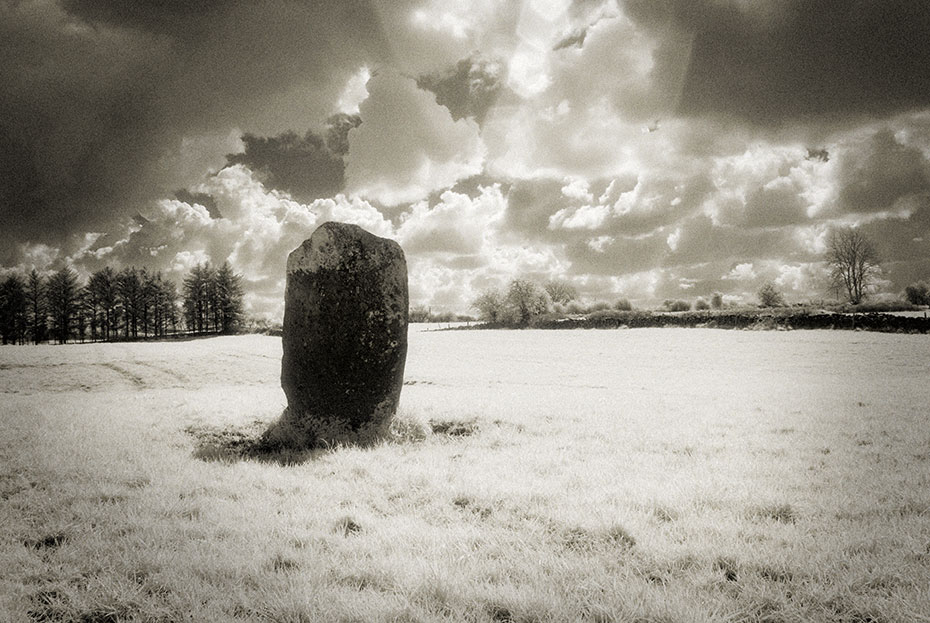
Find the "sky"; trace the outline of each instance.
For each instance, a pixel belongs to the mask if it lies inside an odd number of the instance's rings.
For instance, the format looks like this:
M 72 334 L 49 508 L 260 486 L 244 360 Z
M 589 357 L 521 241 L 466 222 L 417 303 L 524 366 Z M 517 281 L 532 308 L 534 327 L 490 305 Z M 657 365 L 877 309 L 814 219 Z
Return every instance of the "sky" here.
M 380 0 L 240 2 L 167 0 L 142 4 L 111 0 L 0 0 L 0 265 L 6 273 L 74 267 L 84 277 L 103 267 L 144 266 L 179 281 L 197 262 L 230 263 L 244 278 L 248 314 L 273 320 L 282 317 L 286 256 L 326 220 L 350 222 L 399 242 L 407 256 L 411 304 L 467 314 L 476 294 L 518 278 L 569 281 L 586 301 L 628 299 L 640 307 L 722 293 L 727 301 L 752 303 L 761 284 L 773 281 L 790 303 L 832 297 L 823 257 L 828 234 L 835 227 L 858 226 L 874 243 L 883 261 L 876 291 L 893 296 L 930 273 L 930 3 L 920 0 Z

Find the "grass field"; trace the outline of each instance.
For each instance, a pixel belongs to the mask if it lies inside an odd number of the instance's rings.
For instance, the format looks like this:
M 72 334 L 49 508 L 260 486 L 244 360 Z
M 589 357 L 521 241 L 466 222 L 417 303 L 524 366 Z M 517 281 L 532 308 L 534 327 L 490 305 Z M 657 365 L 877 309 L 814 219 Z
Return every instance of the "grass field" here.
M 836 331 L 751 332 L 704 329 L 424 332 L 412 330 L 398 439 L 368 449 L 334 448 L 283 462 L 240 458 L 227 450 L 254 436 L 283 410 L 279 339 L 255 335 L 179 342 L 0 348 L 0 621 L 413 621 L 866 622 L 930 621 L 930 336 Z

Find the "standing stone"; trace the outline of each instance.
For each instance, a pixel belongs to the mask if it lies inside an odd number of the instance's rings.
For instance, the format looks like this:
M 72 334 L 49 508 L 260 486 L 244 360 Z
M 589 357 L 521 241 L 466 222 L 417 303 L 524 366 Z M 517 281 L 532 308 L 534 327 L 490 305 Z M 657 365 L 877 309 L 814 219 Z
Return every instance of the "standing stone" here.
M 277 436 L 290 445 L 309 446 L 324 443 L 371 443 L 387 433 L 391 419 L 397 408 L 402 387 L 407 344 L 408 298 L 406 262 L 401 247 L 394 241 L 376 236 L 355 225 L 327 221 L 288 256 L 283 333 L 282 386 L 289 403 Z

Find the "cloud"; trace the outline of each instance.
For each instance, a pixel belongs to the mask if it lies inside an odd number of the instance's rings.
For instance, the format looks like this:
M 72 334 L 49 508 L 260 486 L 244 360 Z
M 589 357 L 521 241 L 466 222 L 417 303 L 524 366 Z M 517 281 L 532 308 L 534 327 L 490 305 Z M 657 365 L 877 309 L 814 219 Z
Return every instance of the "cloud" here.
M 204 193 L 192 192 L 186 189 L 176 190 L 175 197 L 177 200 L 190 205 L 198 204 L 206 208 L 209 216 L 214 219 L 223 218 L 222 214 L 218 210 L 216 200 L 208 194 Z
M 314 127 L 334 111 L 334 103 L 350 75 L 373 60 L 389 58 L 378 14 L 363 2 L 291 3 L 272 10 L 253 4 L 142 3 L 131 7 L 115 2 L 25 0 L 4 5 L 0 28 L 0 63 L 5 67 L 0 105 L 0 247 L 22 239 L 59 245 L 75 230 L 98 230 L 218 168 L 233 146 L 226 140 L 233 128 L 257 136 L 276 135 L 288 129 Z
M 561 189 L 564 184 L 562 180 L 550 178 L 516 180 L 507 193 L 508 207 L 505 217 L 505 225 L 507 229 L 531 240 L 551 241 L 549 225 L 552 215 L 565 207 L 566 201 Z
M 629 121 L 650 121 L 673 114 L 679 101 L 690 56 L 692 33 L 676 28 L 670 14 L 663 25 L 639 24 L 622 13 L 599 21 L 588 29 L 583 45 L 566 49 L 554 55 L 553 89 L 558 97 L 567 98 L 573 107 L 582 107 L 593 97 L 602 98 L 616 114 Z
M 90 22 L 137 29 L 145 31 L 164 33 L 191 30 L 195 30 L 202 25 L 204 20 L 219 18 L 227 7 L 226 3 L 216 0 L 210 0 L 194 4 L 174 1 L 160 3 L 156 5 L 145 3 L 127 5 L 118 1 L 62 0 L 61 4 L 68 12 Z
M 526 245 L 504 243 L 495 245 L 488 253 L 486 262 L 481 262 L 477 265 L 462 264 L 453 260 L 449 261 L 435 255 L 408 255 L 408 267 L 411 275 L 410 286 L 411 304 L 427 304 L 433 306 L 434 311 L 441 310 L 468 312 L 472 301 L 484 290 L 490 288 L 503 288 L 514 278 L 527 278 L 543 283 L 550 279 L 566 274 L 567 266 L 552 248 L 538 248 Z
M 805 150 L 796 146 L 785 147 L 767 144 L 751 145 L 744 153 L 716 159 L 712 175 L 717 182 L 713 201 L 707 207 L 707 212 L 713 217 L 715 224 L 736 225 L 748 228 L 778 227 L 806 223 L 812 215 L 821 211 L 824 202 L 831 198 L 820 191 L 826 177 L 834 167 L 816 159 L 807 159 Z
M 552 51 L 557 51 L 565 48 L 576 47 L 582 47 L 587 35 L 587 28 L 580 28 L 580 29 L 573 31 L 567 36 L 555 44 Z
M 802 263 L 800 264 L 787 264 L 778 267 L 779 275 L 773 280 L 778 287 L 791 292 L 804 293 L 820 290 L 828 283 L 828 269 L 821 263 Z
M 325 137 L 310 130 L 302 137 L 291 131 L 272 137 L 260 137 L 247 134 L 242 137 L 244 152 L 227 155 L 228 164 L 243 164 L 259 175 L 266 186 L 288 192 L 298 199 L 306 201 L 331 196 L 343 191 L 345 185 L 343 156 L 348 150 L 348 133 L 361 122 L 360 118 L 342 113 L 329 118 L 327 122 Z
M 589 183 L 587 180 L 579 178 L 570 178 L 566 184 L 561 190 L 563 195 L 571 199 L 585 201 L 589 202 L 593 200 L 593 196 L 589 189 Z
M 595 230 L 600 228 L 611 213 L 611 208 L 608 206 L 600 205 L 594 206 L 590 205 L 586 205 L 575 209 L 565 208 L 552 215 L 549 220 L 549 229 L 556 229 L 560 228 L 569 229 L 580 229 Z
M 237 271 L 242 273 L 246 284 L 246 306 L 249 313 L 277 318 L 282 312 L 286 257 L 322 223 L 329 220 L 355 223 L 378 235 L 393 236 L 393 228 L 374 207 L 362 200 L 338 195 L 305 203 L 295 201 L 288 193 L 266 188 L 251 170 L 242 165 L 232 165 L 210 177 L 182 196 L 199 200 L 164 199 L 156 202 L 140 222 L 125 223 L 121 230 L 72 243 L 69 249 L 52 248 L 41 244 L 26 245 L 21 254 L 21 261 L 35 263 L 40 270 L 54 268 L 63 254 L 84 276 L 107 265 L 117 268 L 133 265 L 160 272 L 179 283 L 193 265 L 208 261 L 216 265 L 228 260 Z M 201 203 L 214 203 L 212 211 Z M 209 196 L 210 201 L 198 201 Z
M 551 84 L 550 70 L 551 62 L 549 53 L 554 43 L 558 41 L 568 24 L 567 9 L 569 3 L 564 0 L 541 1 L 530 0 L 522 4 L 516 31 L 519 41 L 510 58 L 507 81 L 508 87 L 522 98 L 531 98 L 544 92 Z
M 645 172 L 634 178 L 614 178 L 605 183 L 601 181 L 600 186 L 603 190 L 596 199 L 586 183 L 582 184 L 574 181 L 561 188 L 562 200 L 570 206 L 553 211 L 549 217 L 548 224 L 550 231 L 586 230 L 626 237 L 644 236 L 671 227 L 681 220 L 697 211 L 710 187 L 705 177 L 683 178 L 666 177 L 664 173 Z M 667 242 L 672 249 L 676 248 L 679 235 L 674 233 L 667 235 Z M 599 242 L 594 245 L 602 249 L 603 243 Z
M 407 254 L 410 278 L 410 294 L 412 302 L 432 305 L 434 309 L 468 311 L 471 303 L 483 289 L 504 286 L 516 277 L 535 279 L 542 282 L 567 274 L 569 266 L 557 247 L 533 245 L 528 239 L 507 227 L 504 218 L 509 208 L 509 201 L 499 183 L 480 187 L 472 194 L 449 191 L 442 193 L 438 202 L 431 206 L 426 201 L 415 204 L 402 217 L 395 234 Z
M 274 315 L 283 297 L 282 259 L 324 219 L 346 220 L 401 241 L 407 251 L 415 301 L 464 311 L 475 292 L 519 276 L 568 278 L 587 297 L 629 296 L 642 302 L 721 292 L 751 301 L 760 280 L 772 280 L 798 298 L 817 292 L 825 239 L 834 226 L 857 225 L 877 242 L 890 289 L 930 275 L 930 151 L 929 8 L 914 0 L 849 4 L 836 0 L 523 0 L 359 0 L 287 3 L 122 3 L 115 0 L 24 0 L 2 5 L 0 60 L 4 68 L 0 98 L 0 264 L 49 268 L 71 261 L 85 273 L 107 263 L 144 265 L 179 277 L 193 262 L 230 260 L 247 277 L 250 310 Z M 749 266 L 754 278 L 736 279 L 738 266 Z
M 431 207 L 425 202 L 416 203 L 403 216 L 396 235 L 406 251 L 414 254 L 425 253 L 436 253 L 459 256 L 482 256 L 487 250 L 488 241 L 493 237 L 498 223 L 507 207 L 499 185 L 489 187 L 482 187 L 477 197 L 472 198 L 464 194 L 447 191 L 442 194 L 439 203 Z
M 852 145 L 847 144 L 838 157 L 838 201 L 843 212 L 876 212 L 894 209 L 899 201 L 916 196 L 930 197 L 930 160 L 918 146 L 899 141 L 890 128 L 885 127 Z
M 732 279 L 740 281 L 751 280 L 755 280 L 757 276 L 754 270 L 754 266 L 752 262 L 748 262 L 735 265 L 732 269 L 724 278 L 728 279 Z
M 501 20 L 508 20 L 501 12 L 500 3 L 495 0 L 429 0 L 418 4 L 410 15 L 409 21 L 422 31 L 431 32 L 440 37 L 449 37 L 459 42 L 475 43 L 485 36 L 492 23 Z
M 391 66 L 406 75 L 420 76 L 442 72 L 477 51 L 490 58 L 508 55 L 514 44 L 514 31 L 522 3 L 493 0 L 372 0 L 380 17 L 384 32 L 390 33 Z
M 434 92 L 438 103 L 448 108 L 454 120 L 458 120 L 471 117 L 481 125 L 488 111 L 500 95 L 502 87 L 501 80 L 503 68 L 500 61 L 473 55 L 459 61 L 455 66 L 444 71 L 419 77 L 417 81 L 418 87 Z
M 492 174 L 512 178 L 557 177 L 580 177 L 595 179 L 633 172 L 637 169 L 634 159 L 641 141 L 639 127 L 621 121 L 603 102 L 594 100 L 590 106 L 572 107 L 568 99 L 552 101 L 547 98 L 541 98 L 522 106 L 499 107 L 492 111 L 485 123 L 484 139 L 488 147 L 488 169 Z
M 565 245 L 565 256 L 569 263 L 571 274 L 605 276 L 617 276 L 645 272 L 661 265 L 669 250 L 667 239 L 670 232 L 658 231 L 650 234 L 639 236 L 589 236 L 575 239 Z
M 754 3 L 679 0 L 654 4 L 673 7 L 680 27 L 696 33 L 680 107 L 684 114 L 708 114 L 738 117 L 763 126 L 777 126 L 793 120 L 824 116 L 884 115 L 930 104 L 930 40 L 925 36 L 930 29 L 930 10 L 922 0 L 897 0 L 857 3 L 854 8 L 842 0 L 821 1 L 791 0 Z M 634 2 L 638 12 L 648 14 L 647 2 Z
M 337 109 L 344 115 L 356 116 L 359 112 L 359 106 L 368 96 L 367 83 L 371 76 L 370 69 L 366 66 L 362 66 L 357 73 L 352 75 L 347 82 L 337 101 Z
M 439 105 L 429 93 L 420 89 L 414 80 L 386 72 L 372 77 L 368 84 L 369 96 L 360 106 L 361 125 L 348 133 L 349 151 L 347 157 L 346 176 L 348 192 L 389 206 L 417 201 L 424 198 L 431 192 L 449 187 L 459 180 L 481 172 L 485 150 L 475 122 L 468 119 L 453 120 L 447 108 Z
M 785 258 L 810 260 L 810 255 L 803 247 L 795 236 L 793 228 L 776 228 L 750 229 L 714 224 L 711 218 L 705 215 L 698 215 L 681 220 L 677 226 L 681 229 L 676 249 L 663 258 L 663 266 L 678 267 L 718 261 L 728 261 L 745 262 L 746 258 L 765 259 Z

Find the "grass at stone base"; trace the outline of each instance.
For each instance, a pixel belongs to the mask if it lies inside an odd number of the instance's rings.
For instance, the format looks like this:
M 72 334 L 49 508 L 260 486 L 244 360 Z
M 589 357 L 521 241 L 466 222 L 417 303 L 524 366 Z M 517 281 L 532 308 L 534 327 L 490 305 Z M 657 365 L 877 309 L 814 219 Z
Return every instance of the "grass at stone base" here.
M 518 379 L 481 393 L 425 383 L 409 387 L 395 439 L 368 449 L 335 447 L 286 463 L 232 455 L 198 456 L 203 440 L 213 436 L 215 448 L 234 447 L 277 417 L 277 389 L 224 387 L 213 392 L 126 391 L 5 394 L 0 416 L 0 621 L 629 621 L 673 623 L 699 621 L 825 621 L 852 622 L 930 621 L 930 440 L 924 411 L 892 400 L 906 386 L 887 376 L 870 404 L 852 389 L 807 396 L 801 376 L 795 385 L 800 397 L 773 404 L 699 390 L 706 403 L 680 392 L 639 394 L 633 386 L 623 403 L 603 404 L 604 389 L 571 392 L 538 386 L 519 394 Z M 448 434 L 459 425 L 471 434 Z
M 234 426 L 220 427 L 204 425 L 193 425 L 184 429 L 196 442 L 193 456 L 201 460 L 231 462 L 243 460 L 252 460 L 265 463 L 275 463 L 285 466 L 301 464 L 319 457 L 323 454 L 341 448 L 343 444 L 323 442 L 314 447 L 305 448 L 293 447 L 288 444 L 281 444 L 277 437 L 287 432 L 274 430 L 282 424 L 280 418 L 270 424 L 261 420 L 256 420 L 244 426 Z M 475 433 L 480 429 L 476 417 L 463 420 L 445 418 L 431 419 L 425 422 L 402 415 L 391 419 L 389 432 L 376 442 L 400 444 L 423 441 L 431 434 L 454 436 L 467 436 Z

